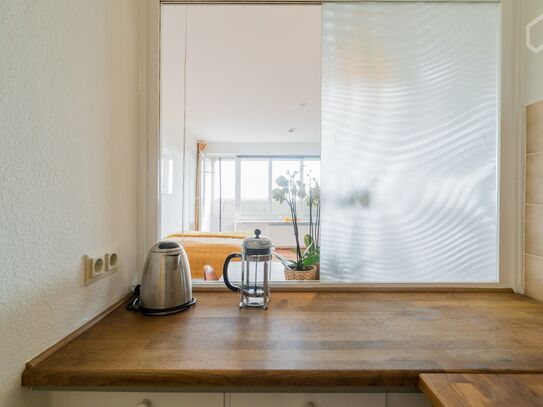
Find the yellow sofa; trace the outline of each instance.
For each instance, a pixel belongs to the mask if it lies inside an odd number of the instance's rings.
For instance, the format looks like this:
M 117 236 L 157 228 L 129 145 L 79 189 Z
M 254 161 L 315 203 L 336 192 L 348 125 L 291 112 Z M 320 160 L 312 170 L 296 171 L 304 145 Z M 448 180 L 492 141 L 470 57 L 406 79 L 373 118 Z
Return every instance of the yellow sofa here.
M 209 265 L 214 269 L 218 279 L 222 276 L 224 262 L 227 256 L 231 253 L 240 253 L 243 239 L 249 235 L 249 233 L 225 233 L 195 232 L 186 232 L 169 235 L 167 239 L 179 242 L 184 248 L 187 254 L 191 271 L 191 275 L 193 279 L 204 279 L 204 266 Z

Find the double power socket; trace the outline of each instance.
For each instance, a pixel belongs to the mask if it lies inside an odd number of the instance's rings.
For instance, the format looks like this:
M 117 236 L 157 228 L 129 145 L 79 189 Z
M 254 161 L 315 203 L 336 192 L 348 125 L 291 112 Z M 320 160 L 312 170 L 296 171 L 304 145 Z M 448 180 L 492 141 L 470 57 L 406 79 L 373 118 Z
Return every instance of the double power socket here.
M 84 255 L 85 269 L 85 285 L 88 285 L 117 271 L 119 267 L 119 258 L 117 249 L 110 248 L 104 254 L 88 255 Z

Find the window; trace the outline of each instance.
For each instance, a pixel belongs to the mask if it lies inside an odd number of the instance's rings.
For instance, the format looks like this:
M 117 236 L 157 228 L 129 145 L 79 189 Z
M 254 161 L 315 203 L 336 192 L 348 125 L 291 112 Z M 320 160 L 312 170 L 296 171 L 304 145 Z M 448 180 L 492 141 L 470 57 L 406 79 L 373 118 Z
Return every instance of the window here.
M 238 203 L 241 217 L 249 218 L 262 219 L 268 218 L 269 214 L 270 191 L 268 174 L 269 170 L 269 164 L 268 160 L 241 160 L 240 165 L 240 197 Z
M 226 158 L 219 158 L 212 161 L 213 165 L 210 179 L 213 187 L 213 191 L 211 205 L 211 230 L 222 231 L 234 230 L 235 224 L 235 213 L 236 209 L 235 198 L 235 160 Z M 204 193 L 204 200 L 206 199 Z
M 303 180 L 308 184 L 311 178 L 311 184 L 320 183 L 320 159 L 316 157 L 300 157 L 296 158 L 276 157 L 255 158 L 249 157 L 227 157 L 211 156 L 206 158 L 203 164 L 205 174 L 202 186 L 202 225 L 205 230 L 216 231 L 235 231 L 235 221 L 253 220 L 262 221 L 283 221 L 291 216 L 290 211 L 286 203 L 281 204 L 273 200 L 272 190 L 277 186 L 275 180 L 280 176 L 284 176 L 295 173 L 296 180 Z M 309 215 L 305 202 L 299 200 L 299 217 L 305 221 Z

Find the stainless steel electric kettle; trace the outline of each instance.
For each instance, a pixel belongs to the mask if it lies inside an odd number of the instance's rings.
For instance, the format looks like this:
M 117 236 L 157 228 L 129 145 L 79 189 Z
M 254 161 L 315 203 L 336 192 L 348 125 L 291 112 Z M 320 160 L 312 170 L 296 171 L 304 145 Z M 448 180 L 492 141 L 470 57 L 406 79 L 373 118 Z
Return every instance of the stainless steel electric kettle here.
M 128 308 L 132 310 L 136 310 L 148 315 L 169 315 L 187 309 L 196 302 L 192 296 L 192 288 L 190 268 L 184 248 L 178 243 L 174 241 L 160 241 L 152 247 L 147 257 L 139 290 Z

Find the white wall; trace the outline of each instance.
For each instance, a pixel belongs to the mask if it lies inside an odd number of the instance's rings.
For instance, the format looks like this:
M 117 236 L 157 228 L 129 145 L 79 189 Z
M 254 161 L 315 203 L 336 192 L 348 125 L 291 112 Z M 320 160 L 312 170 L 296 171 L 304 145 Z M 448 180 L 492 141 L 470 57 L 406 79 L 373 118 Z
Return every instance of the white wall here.
M 0 61 L 0 231 L 0 367 L 0 406 L 23 406 L 30 396 L 20 385 L 20 376 L 25 362 L 55 343 L 124 295 L 134 278 L 137 245 L 138 67 L 138 28 L 140 0 L 66 0 L 44 1 L 0 1 L 0 34 L 2 54 Z M 83 255 L 111 244 L 118 245 L 120 271 L 87 287 L 83 286 Z
M 522 292 L 522 250 L 521 243 L 523 232 L 521 224 L 523 211 L 522 193 L 522 163 L 520 159 L 522 138 L 519 134 L 522 128 L 521 119 L 522 108 L 520 98 L 520 70 L 519 64 L 523 50 L 520 44 L 521 30 L 520 26 L 521 2 L 517 0 L 501 0 L 502 14 L 501 75 L 501 124 L 500 147 L 500 190 L 499 210 L 500 214 L 499 258 L 500 280 L 502 286 L 514 288 L 517 292 Z
M 184 159 L 189 150 L 185 149 L 184 135 L 185 119 L 184 115 L 185 105 L 185 28 L 186 6 L 164 5 L 161 9 L 161 25 L 160 80 L 162 85 L 160 91 L 160 139 L 161 161 L 171 160 L 173 165 L 173 188 L 170 194 L 162 188 L 160 196 L 161 224 L 160 236 L 164 237 L 172 233 L 183 231 L 183 190 L 187 181 L 183 182 L 183 177 L 187 178 Z M 166 174 L 162 173 L 163 179 Z
M 318 142 L 320 137 L 321 43 L 321 7 L 317 5 L 195 5 L 187 6 L 188 23 L 187 30 L 187 129 L 208 142 L 250 142 L 254 141 L 299 142 Z M 292 128 L 296 130 L 292 133 L 288 130 Z
M 523 79 L 524 85 L 524 102 L 527 105 L 543 100 L 543 50 L 536 54 L 526 47 L 524 47 L 523 65 L 524 65 Z M 525 34 L 525 26 L 538 17 L 543 14 L 543 0 L 521 0 L 522 12 L 522 21 L 523 39 Z M 543 21 L 540 21 L 532 30 L 532 35 L 538 46 L 543 43 Z
M 165 237 L 170 234 L 186 231 L 194 230 L 197 151 L 197 136 L 185 129 L 185 36 L 187 7 L 178 5 L 162 5 L 161 10 L 161 52 L 160 81 L 162 85 L 160 91 L 160 114 L 161 118 L 160 131 L 160 145 L 162 160 L 168 159 L 173 161 L 173 191 L 162 190 L 160 195 L 161 209 L 161 225 L 160 236 Z
M 191 231 L 195 230 L 196 181 L 197 165 L 197 146 L 198 140 L 194 135 L 189 132 L 186 133 L 185 148 L 185 170 L 184 172 L 185 182 L 183 202 L 183 231 Z

